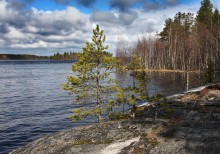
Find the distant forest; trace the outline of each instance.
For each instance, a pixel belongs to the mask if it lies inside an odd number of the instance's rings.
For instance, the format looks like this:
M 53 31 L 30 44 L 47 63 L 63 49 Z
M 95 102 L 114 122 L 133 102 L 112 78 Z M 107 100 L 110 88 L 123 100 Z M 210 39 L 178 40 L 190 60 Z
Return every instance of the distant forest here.
M 118 41 L 116 52 L 116 57 L 120 58 L 124 65 L 128 64 L 134 54 L 140 57 L 143 63 L 147 69 L 167 69 L 180 70 L 193 71 L 198 70 L 202 71 L 208 68 L 212 68 L 216 71 L 220 71 L 220 14 L 218 9 L 213 7 L 213 4 L 208 0 L 204 0 L 201 2 L 201 6 L 196 15 L 189 13 L 185 13 L 179 12 L 175 15 L 173 19 L 170 18 L 166 19 L 163 30 L 162 32 L 158 33 L 156 37 L 150 36 L 146 37 L 146 36 L 139 38 L 134 46 L 128 46 L 123 38 Z
M 0 60 L 38 60 L 49 59 L 49 57 L 45 56 L 28 55 L 26 54 L 0 54 Z
M 64 52 L 63 54 L 57 53 L 52 56 L 49 57 L 49 59 L 54 60 L 78 60 L 78 56 L 76 55 L 79 55 L 75 52 Z
M 63 54 L 57 53 L 52 56 L 38 56 L 34 55 L 22 54 L 0 54 L 0 60 L 75 60 L 79 59 L 77 57 L 77 53 L 73 52 L 64 52 Z

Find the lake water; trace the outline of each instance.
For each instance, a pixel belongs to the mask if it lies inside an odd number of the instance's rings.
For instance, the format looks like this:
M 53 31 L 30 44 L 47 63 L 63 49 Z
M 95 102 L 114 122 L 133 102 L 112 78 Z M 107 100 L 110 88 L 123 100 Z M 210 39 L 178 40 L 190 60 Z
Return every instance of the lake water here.
M 72 108 L 78 107 L 72 103 L 74 97 L 68 94 L 68 92 L 63 90 L 62 86 L 66 81 L 66 76 L 72 74 L 71 69 L 71 63 L 69 62 L 32 61 L 0 61 L 0 153 L 7 153 L 38 138 L 42 137 L 48 134 L 80 125 L 84 125 L 92 122 L 88 119 L 77 123 L 72 123 L 70 119 L 66 118 L 71 114 Z M 167 96 L 173 94 L 184 91 L 184 90 L 202 85 L 200 74 L 192 73 L 188 74 L 188 83 L 187 80 L 187 74 L 181 73 L 161 73 L 155 72 L 153 73 L 149 73 L 151 77 L 151 81 L 148 87 L 150 95 L 157 93 L 159 93 Z M 126 84 L 131 84 L 131 81 L 127 80 L 128 74 L 115 74 L 114 76 L 122 81 L 126 81 Z

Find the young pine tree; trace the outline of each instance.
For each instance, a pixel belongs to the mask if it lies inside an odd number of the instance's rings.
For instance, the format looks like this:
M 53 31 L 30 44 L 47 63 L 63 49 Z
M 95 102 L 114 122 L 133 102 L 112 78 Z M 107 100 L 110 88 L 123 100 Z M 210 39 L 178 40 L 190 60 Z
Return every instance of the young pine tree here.
M 132 61 L 131 61 L 129 66 L 128 67 L 131 72 L 131 74 L 130 74 L 133 78 L 133 82 L 132 80 L 133 84 L 133 88 L 136 88 L 135 79 L 136 75 L 137 77 L 138 69 L 139 71 L 142 67 L 143 69 L 143 65 L 141 65 L 141 60 L 135 53 L 132 57 Z
M 116 103 L 117 101 L 118 105 L 122 105 L 123 113 L 124 113 L 125 106 L 126 104 L 132 106 L 131 112 L 132 110 L 133 114 L 133 118 L 134 116 L 135 118 L 136 106 L 139 101 L 147 101 L 148 97 L 147 85 L 149 81 L 149 77 L 145 70 L 144 69 L 143 65 L 141 62 L 141 58 L 134 54 L 132 57 L 132 60 L 129 66 L 127 67 L 130 69 L 132 78 L 133 80 L 133 84 L 130 88 L 130 86 L 124 87 L 119 88 L 118 93 L 115 94 L 116 99 Z
M 150 79 L 149 76 L 145 70 L 144 66 L 141 61 L 140 57 L 136 56 L 138 55 L 133 55 L 132 60 L 129 67 L 131 70 L 132 71 L 131 75 L 133 78 L 133 86 L 131 94 L 132 94 L 128 99 L 129 104 L 134 108 L 132 108 L 133 116 L 134 117 L 135 117 L 136 107 L 137 102 L 140 101 L 147 101 L 148 99 L 148 93 L 147 86 L 149 82 Z M 135 84 L 135 80 L 136 80 L 138 84 Z
M 117 64 L 117 60 L 109 53 L 105 51 L 108 49 L 108 46 L 104 44 L 106 37 L 103 30 L 100 29 L 98 25 L 93 31 L 92 43 L 87 42 L 85 47 L 83 47 L 83 52 L 78 54 L 79 60 L 78 62 L 74 63 L 72 67 L 72 71 L 77 75 L 73 76 L 67 76 L 68 82 L 64 85 L 64 89 L 69 91 L 75 95 L 74 103 L 78 103 L 82 104 L 89 103 L 94 103 L 91 108 L 83 108 L 83 107 L 73 110 L 74 114 L 70 118 L 74 121 L 81 120 L 89 116 L 96 116 L 99 122 L 103 121 L 102 115 L 106 110 L 108 106 L 106 103 L 105 96 L 112 93 L 110 92 L 115 89 L 115 84 L 111 82 L 115 81 L 109 76 L 111 71 L 113 71 Z
M 150 79 L 148 74 L 147 73 L 144 68 L 144 66 L 141 62 L 141 60 L 137 55 L 133 55 L 132 60 L 129 67 L 132 72 L 131 71 L 131 75 L 133 78 L 133 88 L 137 93 L 138 91 L 139 95 L 138 99 L 143 100 L 147 100 L 148 98 L 148 96 L 147 85 Z M 138 85 L 135 84 L 135 79 L 138 83 Z

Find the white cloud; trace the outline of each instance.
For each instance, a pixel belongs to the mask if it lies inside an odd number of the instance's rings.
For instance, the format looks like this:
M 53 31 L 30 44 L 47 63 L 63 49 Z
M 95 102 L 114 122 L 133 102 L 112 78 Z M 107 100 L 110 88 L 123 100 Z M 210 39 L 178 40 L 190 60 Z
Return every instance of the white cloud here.
M 109 51 L 114 52 L 117 42 L 119 37 L 124 36 L 128 43 L 133 44 L 139 36 L 152 34 L 157 31 L 161 31 L 163 27 L 165 19 L 174 17 L 177 12 L 189 12 L 196 13 L 200 4 L 195 4 L 190 6 L 178 5 L 158 10 L 152 10 L 147 12 L 140 9 L 132 10 L 130 12 L 122 12 L 114 10 L 107 12 L 94 12 L 94 14 L 89 15 L 81 12 L 77 9 L 69 6 L 65 10 L 57 11 L 44 11 L 33 8 L 28 12 L 22 16 L 23 12 L 19 12 L 19 10 L 13 12 L 12 10 L 7 8 L 7 3 L 4 1 L 0 1 L 0 26 L 5 27 L 7 24 L 7 28 L 4 33 L 0 31 L 0 53 L 2 52 L 13 50 L 18 50 L 22 49 L 35 51 L 39 49 L 43 52 L 48 50 L 59 51 L 63 49 L 78 51 L 84 46 L 85 42 L 90 40 L 92 36 L 92 30 L 96 24 L 99 24 L 102 29 L 104 29 L 107 39 L 106 45 L 107 44 L 111 45 Z

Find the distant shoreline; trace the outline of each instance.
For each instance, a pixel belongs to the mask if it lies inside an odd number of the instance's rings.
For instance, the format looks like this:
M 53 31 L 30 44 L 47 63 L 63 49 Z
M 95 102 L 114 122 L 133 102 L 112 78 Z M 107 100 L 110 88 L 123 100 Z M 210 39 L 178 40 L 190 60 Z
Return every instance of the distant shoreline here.
M 59 53 L 49 56 L 41 56 L 29 54 L 0 54 L 0 60 L 6 60 L 4 61 L 10 60 L 8 61 L 13 60 L 46 60 L 51 61 L 49 60 L 56 61 L 74 61 L 72 60 L 76 61 L 77 59 L 77 54 L 75 53 L 70 52 L 70 53 L 65 52 L 64 54 L 59 54 Z
M 6 61 L 15 60 L 17 61 L 22 60 L 37 60 L 42 61 L 40 60 L 51 61 L 75 61 L 78 59 L 75 57 L 71 59 L 70 57 L 61 57 L 63 56 L 62 54 L 58 54 L 56 55 L 56 54 L 53 56 L 40 56 L 28 54 L 0 54 L 0 58 L 1 62 L 2 60 Z M 203 72 L 198 70 L 196 71 L 179 70 L 168 69 L 145 69 L 146 71 L 151 72 L 162 72 L 179 73 L 200 73 Z M 57 56 L 58 55 L 58 57 Z
M 23 54 L 0 54 L 0 60 L 50 60 L 50 57 L 48 56 L 39 56 L 35 55 Z
M 48 59 L 0 59 L 0 61 L 77 61 L 75 60 L 64 60 L 60 59 L 62 60 Z
M 151 72 L 168 72 L 181 73 L 198 73 L 203 72 L 198 70 L 199 71 L 191 71 L 183 70 L 179 70 L 165 69 L 145 69 L 146 71 Z

